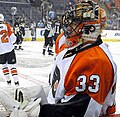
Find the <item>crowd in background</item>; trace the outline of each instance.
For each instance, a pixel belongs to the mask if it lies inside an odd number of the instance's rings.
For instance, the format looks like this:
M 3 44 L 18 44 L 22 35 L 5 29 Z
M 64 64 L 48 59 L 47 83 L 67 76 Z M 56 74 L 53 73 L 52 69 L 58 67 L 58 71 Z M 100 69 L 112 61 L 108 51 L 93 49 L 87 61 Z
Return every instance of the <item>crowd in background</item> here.
M 99 0 L 99 4 L 106 10 L 108 21 L 108 25 L 107 29 L 110 30 L 120 30 L 120 13 L 119 9 L 120 11 L 119 7 L 116 8 L 115 4 L 115 0 Z
M 111 30 L 119 30 L 120 28 L 120 12 L 118 12 L 118 8 L 115 7 L 115 0 L 97 0 L 97 1 L 100 6 L 104 8 L 106 10 L 108 21 L 108 28 L 106 29 Z M 25 17 L 24 18 L 21 16 L 18 15 L 20 14 L 16 14 L 15 18 L 16 17 L 22 17 L 24 20 L 24 27 L 26 28 L 30 28 L 30 29 L 32 33 L 30 34 L 34 35 L 34 28 L 45 28 L 45 27 L 47 23 L 44 19 L 41 18 L 43 17 L 39 17 L 39 20 L 37 21 L 33 19 L 27 20 L 29 18 Z M 69 0 L 69 2 L 63 3 L 60 4 L 60 8 L 64 10 L 67 10 L 70 6 L 70 5 L 74 4 L 73 0 Z M 57 13 L 58 15 L 57 10 L 50 9 L 52 10 L 48 12 L 50 13 L 49 14 L 53 12 L 57 15 Z M 10 22 L 12 26 L 12 24 L 14 23 Z M 96 0 L 93 0 L 95 1 L 96 1 Z

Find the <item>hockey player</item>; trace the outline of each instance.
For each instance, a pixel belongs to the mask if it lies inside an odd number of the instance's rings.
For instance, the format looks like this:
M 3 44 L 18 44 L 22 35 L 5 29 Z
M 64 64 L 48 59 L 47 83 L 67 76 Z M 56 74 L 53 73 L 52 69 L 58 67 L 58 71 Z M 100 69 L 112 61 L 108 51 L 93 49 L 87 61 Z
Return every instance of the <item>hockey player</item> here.
M 97 117 L 111 114 L 115 113 L 115 104 L 116 82 L 117 76 L 116 69 L 116 65 L 107 46 L 102 42 L 101 37 L 101 30 L 106 24 L 106 15 L 104 10 L 100 8 L 97 4 L 91 1 L 85 2 L 79 2 L 70 10 L 65 14 L 63 18 L 64 30 L 64 34 L 66 38 L 65 46 L 66 49 L 63 50 L 57 55 L 53 70 L 51 74 L 51 87 L 50 91 L 48 95 L 48 104 L 42 105 L 40 112 L 40 117 Z
M 23 50 L 22 45 L 24 39 L 25 33 L 25 22 L 22 16 L 20 19 L 19 28 L 20 26 L 21 37 L 21 41 L 19 45 L 19 49 L 22 50 Z
M 8 84 L 10 85 L 11 84 L 10 73 L 11 71 L 12 76 L 14 79 L 14 81 L 15 85 L 19 85 L 18 75 L 17 70 L 15 65 L 16 63 L 16 58 L 14 50 L 14 48 L 13 44 L 14 44 L 16 40 L 16 36 L 13 33 L 11 29 L 11 26 L 9 24 L 5 24 L 4 22 L 4 18 L 3 14 L 0 14 L 0 63 L 2 66 L 3 73 L 6 79 L 7 83 Z
M 30 24 L 31 35 L 32 37 L 32 41 L 36 41 L 36 35 L 35 37 L 36 31 L 36 23 L 33 19 Z
M 14 32 L 17 38 L 17 39 L 14 45 L 15 46 L 15 50 L 23 50 L 22 46 L 23 38 L 24 34 L 25 36 L 24 22 L 25 21 L 21 20 L 23 18 L 18 18 L 20 17 L 16 18 L 16 20 L 14 24 Z
M 53 25 L 51 21 L 49 21 L 48 20 L 47 25 L 45 28 L 44 38 L 45 38 L 43 49 L 42 55 L 43 54 L 44 56 L 47 48 L 48 46 L 48 55 L 52 55 L 53 57 L 54 53 L 52 52 L 53 44 L 53 37 L 54 33 L 53 29 Z
M 58 36 L 61 32 L 61 23 L 59 19 L 57 17 L 54 21 L 54 41 L 55 43 Z

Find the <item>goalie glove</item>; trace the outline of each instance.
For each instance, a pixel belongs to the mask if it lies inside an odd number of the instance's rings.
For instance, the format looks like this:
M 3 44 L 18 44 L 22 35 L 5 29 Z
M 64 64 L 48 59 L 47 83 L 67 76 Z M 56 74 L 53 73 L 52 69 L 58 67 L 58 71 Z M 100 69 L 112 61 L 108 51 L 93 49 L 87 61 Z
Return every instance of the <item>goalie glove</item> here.
M 38 99 L 34 101 L 32 98 L 31 100 L 24 110 L 26 112 L 27 112 L 30 117 L 38 117 L 40 112 L 40 106 L 41 98 L 38 98 Z
M 18 108 L 14 108 L 11 114 L 10 113 L 10 117 L 28 117 L 27 113 L 23 110 Z

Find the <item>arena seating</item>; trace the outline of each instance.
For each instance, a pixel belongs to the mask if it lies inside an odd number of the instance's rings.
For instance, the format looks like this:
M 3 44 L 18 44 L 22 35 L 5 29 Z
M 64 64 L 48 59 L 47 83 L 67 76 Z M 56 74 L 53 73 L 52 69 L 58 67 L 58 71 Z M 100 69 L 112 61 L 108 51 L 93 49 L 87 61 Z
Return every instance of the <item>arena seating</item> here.
M 5 17 L 6 20 L 9 21 L 12 19 L 12 14 L 11 7 L 16 7 L 17 9 L 17 15 L 22 16 L 24 15 L 24 17 L 28 17 L 29 15 L 31 5 L 26 2 L 26 0 L 20 0 L 18 1 L 20 2 L 16 2 L 19 0 L 9 0 L 7 2 L 3 0 L 0 0 L 0 13 L 2 13 Z M 25 10 L 21 10 L 25 8 L 29 8 L 29 13 L 27 9 L 27 11 Z
M 35 20 L 37 23 L 40 19 L 41 15 L 40 10 L 38 10 L 32 7 L 30 3 L 29 3 L 25 0 L 19 0 L 19 3 L 18 0 L 0 0 L 0 13 L 1 13 L 5 16 L 5 20 L 6 20 L 11 23 L 12 18 L 12 14 L 11 7 L 16 7 L 17 9 L 17 13 L 15 13 L 19 16 L 21 16 L 25 18 L 29 21 L 31 20 Z
M 2 13 L 5 17 L 6 20 L 10 22 L 11 21 L 12 21 L 11 7 L 16 7 L 17 9 L 17 14 L 18 16 L 22 16 L 26 18 L 27 18 L 28 21 L 33 20 L 37 23 L 42 17 L 41 9 L 40 11 L 39 9 L 32 7 L 32 5 L 28 2 L 26 1 L 28 0 L 18 0 L 20 1 L 16 0 L 0 0 L 0 13 Z M 66 3 L 70 0 L 49 0 L 54 4 L 53 7 L 54 5 L 53 10 L 57 11 L 56 10 L 61 12 L 62 6 L 64 4 L 68 4 Z
M 26 18 L 28 21 L 33 20 L 37 23 L 42 18 L 42 14 L 40 8 L 39 9 L 37 8 L 32 7 L 30 3 L 26 0 L 18 0 L 20 1 L 16 0 L 0 0 L 0 13 L 3 13 L 4 14 L 7 21 L 12 20 L 11 7 L 17 7 L 17 14 L 18 16 L 22 16 Z M 68 8 L 68 4 L 70 0 L 49 0 L 52 4 L 53 2 L 53 9 L 51 9 L 57 12 L 57 14 L 65 13 L 63 12 Z M 120 10 L 120 0 L 114 0 L 115 2 L 116 7 Z M 98 2 L 98 0 L 94 0 L 92 1 Z
M 120 0 L 113 0 L 115 1 L 115 5 L 118 9 L 120 12 Z

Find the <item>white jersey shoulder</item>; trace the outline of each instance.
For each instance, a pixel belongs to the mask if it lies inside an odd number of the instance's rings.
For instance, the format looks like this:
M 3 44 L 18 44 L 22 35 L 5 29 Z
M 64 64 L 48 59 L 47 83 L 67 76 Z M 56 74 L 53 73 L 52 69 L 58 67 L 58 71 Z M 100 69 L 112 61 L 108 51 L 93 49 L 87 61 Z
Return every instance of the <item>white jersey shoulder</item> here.
M 0 54 L 4 54 L 9 52 L 13 50 L 13 47 L 14 49 L 13 42 L 14 44 L 16 40 L 16 36 L 12 33 L 11 27 L 10 29 L 9 25 L 4 24 L 0 24 Z

